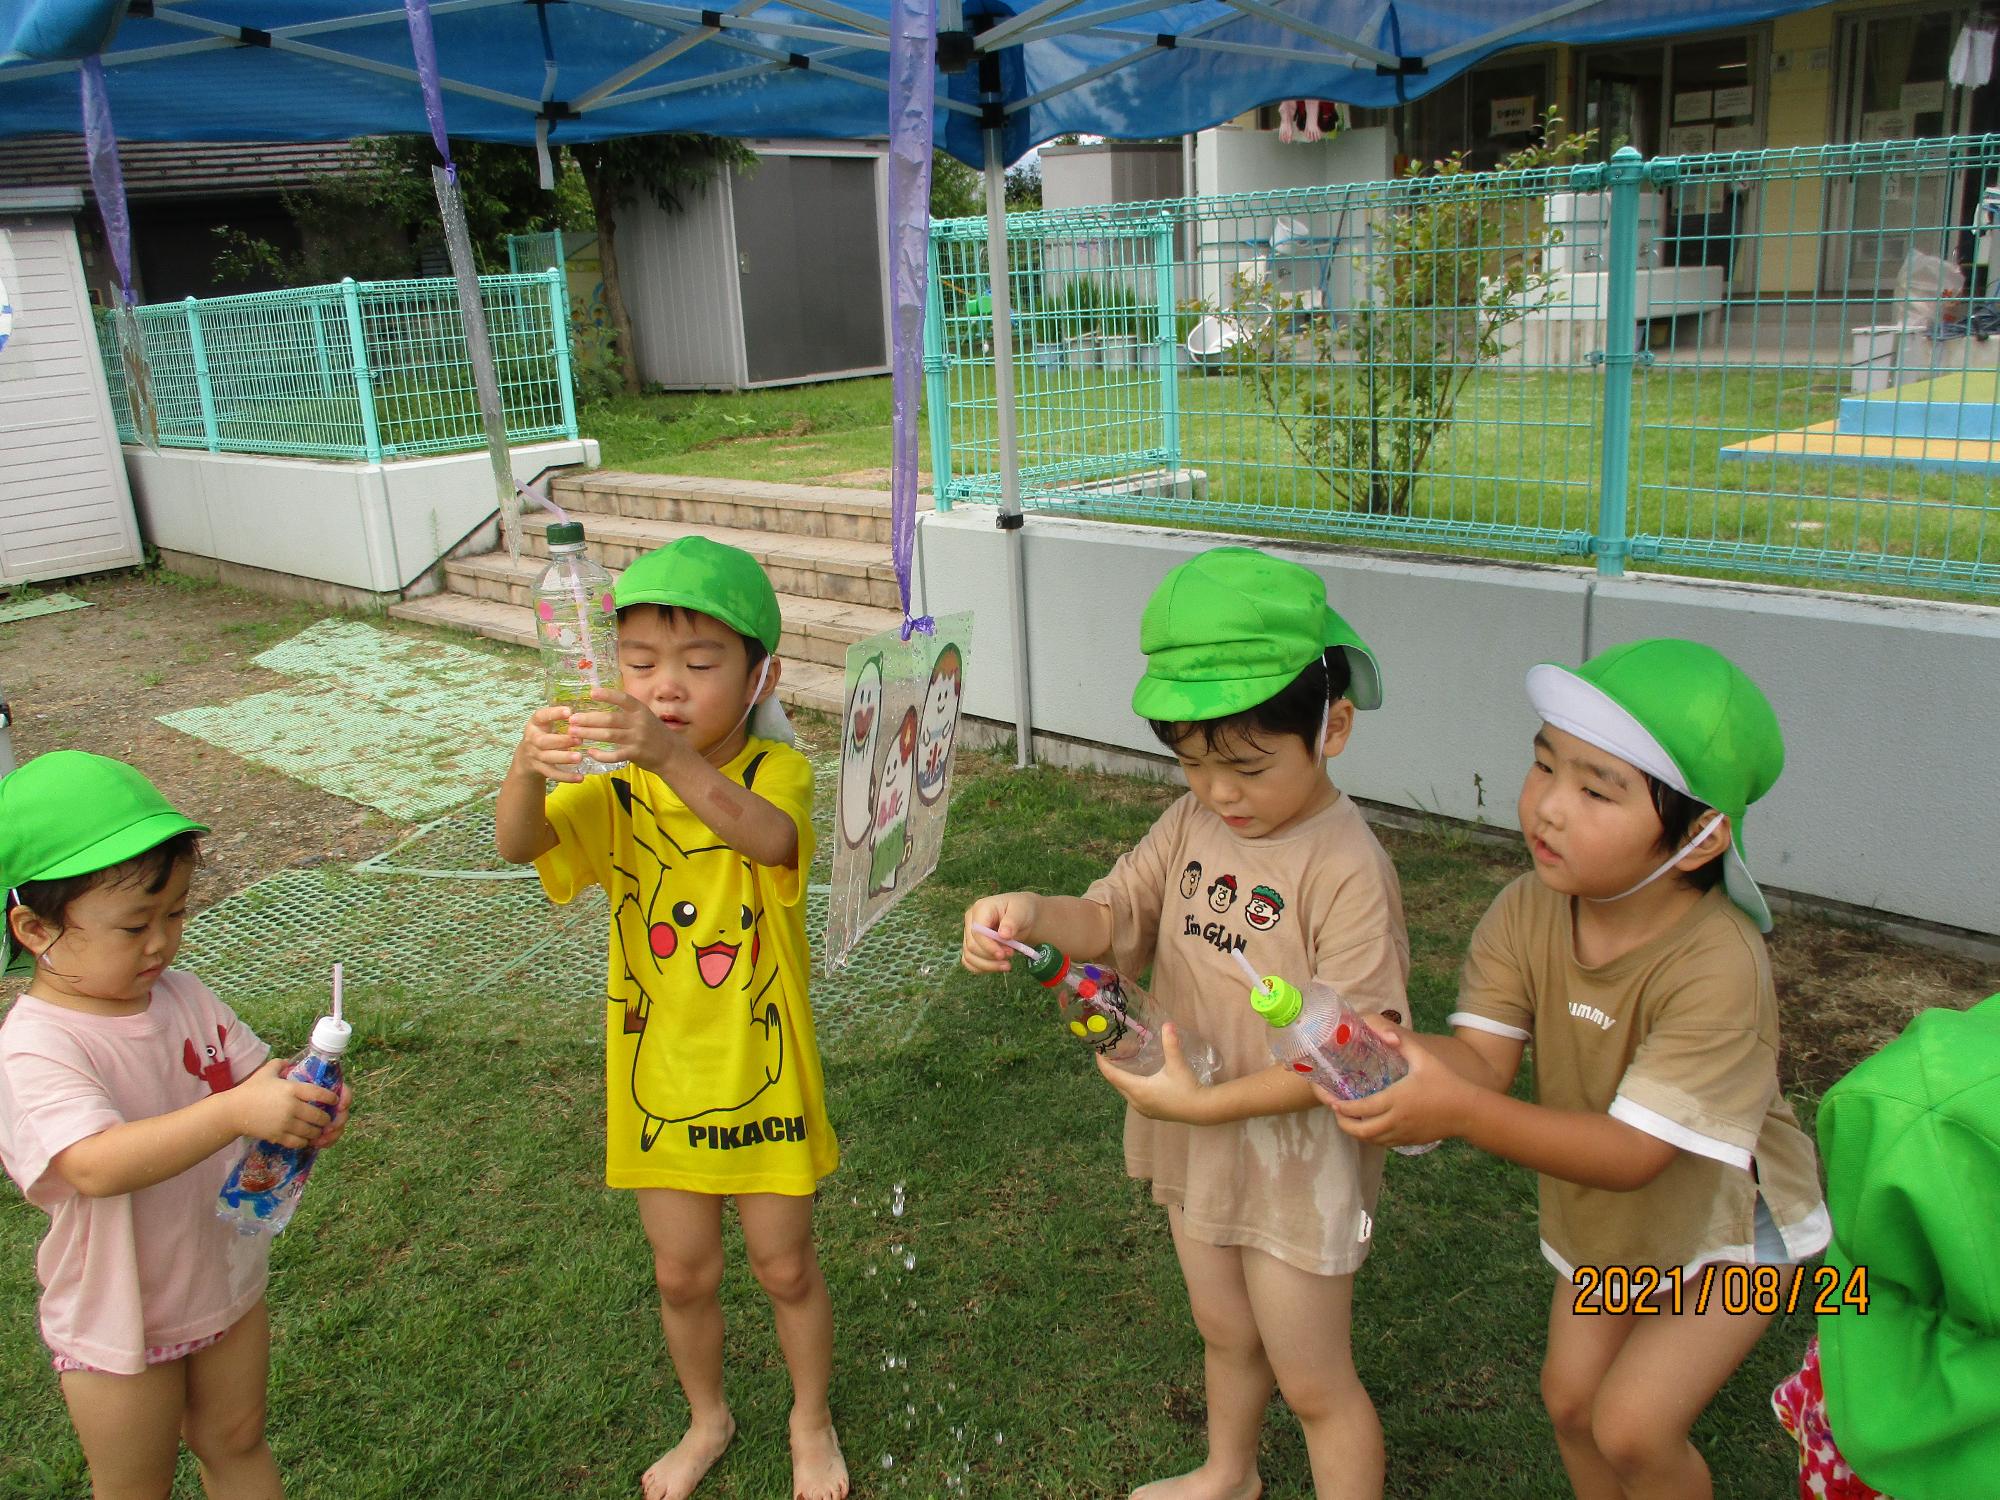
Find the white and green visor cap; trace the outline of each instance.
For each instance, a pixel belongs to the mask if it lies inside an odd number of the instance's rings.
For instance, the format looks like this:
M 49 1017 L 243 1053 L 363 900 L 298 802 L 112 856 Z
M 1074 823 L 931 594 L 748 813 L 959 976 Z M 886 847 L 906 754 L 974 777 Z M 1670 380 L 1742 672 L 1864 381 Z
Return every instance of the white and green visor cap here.
M 1745 863 L 1744 817 L 1748 806 L 1770 790 L 1783 769 L 1785 755 L 1780 725 L 1767 699 L 1750 677 L 1714 648 L 1685 640 L 1652 639 L 1611 648 L 1574 669 L 1547 662 L 1530 669 L 1526 682 L 1531 703 L 1542 720 L 1635 766 L 1692 799 L 1729 817 L 1732 837 L 1725 859 L 1725 887 L 1730 898 L 1766 933 L 1773 927 L 1769 907 Z

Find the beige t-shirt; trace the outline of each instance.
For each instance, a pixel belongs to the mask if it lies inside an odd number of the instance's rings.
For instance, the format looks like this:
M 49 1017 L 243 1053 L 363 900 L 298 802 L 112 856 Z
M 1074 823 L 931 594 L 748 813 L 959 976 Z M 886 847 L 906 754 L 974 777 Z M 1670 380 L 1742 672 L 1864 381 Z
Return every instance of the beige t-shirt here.
M 1662 1173 L 1641 1189 L 1621 1193 L 1539 1176 L 1543 1255 L 1567 1277 L 1580 1265 L 1691 1269 L 1716 1261 L 1752 1261 L 1759 1192 L 1792 1260 L 1821 1251 L 1831 1236 L 1813 1151 L 1777 1084 L 1777 1004 L 1764 941 L 1720 888 L 1708 892 L 1665 934 L 1604 966 L 1585 967 L 1574 954 L 1572 901 L 1526 873 L 1499 894 L 1473 936 L 1451 1025 L 1516 1037 L 1533 1045 L 1535 1100 L 1548 1108 L 1603 1112 L 1681 1149 Z
M 270 1049 L 198 979 L 171 969 L 156 979 L 146 1011 L 116 1018 L 73 1011 L 27 995 L 17 998 L 0 1027 L 0 1160 L 30 1202 L 49 1214 L 50 1224 L 37 1252 L 42 1337 L 52 1350 L 96 1369 L 124 1375 L 143 1372 L 146 1351 L 224 1333 L 265 1293 L 269 1237 L 241 1235 L 215 1216 L 216 1197 L 240 1147 L 235 1141 L 175 1177 L 131 1193 L 90 1199 L 49 1165 L 65 1149 L 110 1127 L 183 1109 L 250 1076 L 268 1058 Z
M 1165 1011 L 1197 1032 L 1217 1053 L 1216 1083 L 1272 1067 L 1269 1026 L 1250 1006 L 1248 982 L 1229 950 L 1240 949 L 1261 974 L 1276 974 L 1301 987 L 1315 977 L 1336 987 L 1356 1010 L 1407 1016 L 1408 942 L 1395 870 L 1355 805 L 1345 796 L 1279 836 L 1245 840 L 1189 793 L 1165 812 L 1144 839 L 1084 894 L 1112 910 L 1115 966 L 1134 976 L 1152 967 L 1151 989 Z M 1349 1274 L 1364 1261 L 1384 1159 L 1380 1148 L 1361 1146 L 1342 1133 L 1330 1109 L 1315 1109 L 1209 1126 L 1153 1121 L 1128 1108 L 1124 1140 L 1128 1174 L 1151 1181 L 1154 1201 L 1182 1208 L 1186 1230 L 1206 1244 L 1252 1247 L 1316 1275 Z

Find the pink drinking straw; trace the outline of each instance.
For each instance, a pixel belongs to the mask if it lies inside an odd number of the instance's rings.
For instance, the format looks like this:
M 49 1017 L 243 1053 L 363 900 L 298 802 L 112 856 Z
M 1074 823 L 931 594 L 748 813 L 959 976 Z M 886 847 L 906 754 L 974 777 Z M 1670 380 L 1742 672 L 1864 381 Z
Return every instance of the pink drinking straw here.
M 332 976 L 332 1015 L 335 1020 L 342 1020 L 343 972 L 343 965 L 337 962 L 333 965 Z
M 1037 949 L 1004 936 L 1000 932 L 977 923 L 969 924 L 972 931 L 1009 947 L 1018 953 L 1031 959 L 1037 956 Z

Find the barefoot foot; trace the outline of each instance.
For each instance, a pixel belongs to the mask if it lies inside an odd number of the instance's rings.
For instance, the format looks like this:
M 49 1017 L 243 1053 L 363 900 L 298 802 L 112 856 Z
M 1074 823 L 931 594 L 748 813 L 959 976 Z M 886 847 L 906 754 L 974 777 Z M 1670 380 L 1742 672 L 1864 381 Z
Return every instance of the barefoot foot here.
M 1130 1500 L 1257 1500 L 1262 1492 L 1261 1479 L 1254 1471 L 1248 1474 L 1229 1473 L 1205 1464 L 1200 1468 L 1182 1475 L 1150 1482 L 1132 1492 Z
M 645 1470 L 642 1476 L 642 1489 L 645 1500 L 687 1500 L 728 1446 L 737 1428 L 732 1415 L 725 1411 L 719 1419 L 694 1422 L 676 1445 Z
M 845 1500 L 850 1488 L 849 1476 L 831 1419 L 802 1420 L 795 1414 L 790 1424 L 794 1500 Z

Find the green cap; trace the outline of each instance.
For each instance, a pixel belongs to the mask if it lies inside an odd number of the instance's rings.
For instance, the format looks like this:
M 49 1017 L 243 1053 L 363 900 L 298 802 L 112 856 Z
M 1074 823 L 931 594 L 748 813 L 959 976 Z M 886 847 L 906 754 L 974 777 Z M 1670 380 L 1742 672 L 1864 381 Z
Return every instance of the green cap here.
M 0 889 L 10 892 L 29 882 L 69 878 L 104 869 L 134 857 L 183 832 L 208 831 L 174 809 L 141 772 L 119 761 L 82 751 L 58 750 L 44 753 L 0 780 Z M 9 975 L 32 973 L 32 955 L 13 950 L 11 930 L 0 925 L 0 970 Z
M 1253 988 L 1250 993 L 1252 1007 L 1273 1027 L 1282 1027 L 1292 1023 L 1303 1010 L 1303 994 L 1294 986 L 1278 976 L 1265 976 L 1260 987 Z
M 586 541 L 584 528 L 581 523 L 572 521 L 550 523 L 546 529 L 545 540 L 549 546 L 583 546 Z
M 1767 933 L 1773 925 L 1768 905 L 1745 864 L 1744 818 L 1747 807 L 1771 789 L 1784 767 L 1785 751 L 1778 719 L 1762 691 L 1741 669 L 1712 647 L 1684 640 L 1652 638 L 1603 651 L 1575 670 L 1547 662 L 1529 669 L 1527 691 L 1536 712 L 1547 724 L 1576 736 L 1637 767 L 1731 820 L 1731 846 L 1725 856 L 1725 884 L 1729 897 Z
M 1833 1085 L 1820 1104 L 1815 1125 L 1827 1173 L 1827 1202 L 1834 1232 L 1825 1263 L 1838 1272 L 1840 1292 L 1859 1287 L 1857 1268 L 1865 1267 L 1866 1311 L 1849 1302 L 1817 1321 L 1828 1419 L 1844 1458 L 1872 1487 L 1905 1500 L 1953 1500 L 1992 1493 L 2000 1468 L 2000 1169 L 2000 994 L 1963 1012 L 1941 1007 L 1922 1013 L 1892 1042 Z
M 1349 699 L 1360 709 L 1379 708 L 1383 696 L 1379 666 L 1366 644 L 1328 604 L 1323 580 L 1304 566 L 1247 547 L 1225 546 L 1206 551 L 1171 570 L 1151 596 L 1141 619 L 1141 647 L 1149 661 L 1133 694 L 1132 707 L 1147 719 L 1191 722 L 1226 717 L 1270 700 L 1330 647 L 1341 647 L 1350 671 Z
M 1068 971 L 1069 963 L 1066 955 L 1051 945 L 1041 944 L 1026 965 L 1028 974 L 1046 987 L 1052 987 Z
M 617 579 L 613 600 L 618 609 L 638 604 L 688 608 L 716 618 L 740 634 L 760 641 L 768 652 L 777 652 L 782 626 L 776 594 L 764 570 L 748 552 L 692 534 L 637 558 Z

